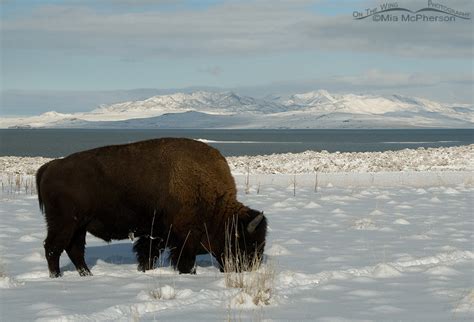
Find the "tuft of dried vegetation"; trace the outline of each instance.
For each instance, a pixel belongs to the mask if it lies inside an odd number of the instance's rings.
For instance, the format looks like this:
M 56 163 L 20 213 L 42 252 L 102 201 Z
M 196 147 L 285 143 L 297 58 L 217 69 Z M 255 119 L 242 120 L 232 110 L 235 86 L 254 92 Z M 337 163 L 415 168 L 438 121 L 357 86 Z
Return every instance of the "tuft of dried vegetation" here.
M 7 276 L 3 263 L 2 265 L 2 262 L 0 262 L 0 263 L 0 278 L 8 277 Z
M 246 173 L 245 184 L 245 194 L 249 194 L 250 192 L 250 164 L 248 164 Z
M 9 173 L 0 177 L 1 185 L 1 189 L 2 193 L 9 195 L 23 193 L 32 195 L 36 194 L 36 186 L 35 177 L 30 175 L 24 175 L 17 173 Z
M 159 300 L 166 300 L 175 299 L 176 297 L 176 291 L 174 287 L 167 285 L 164 286 L 159 288 L 156 288 L 149 291 L 149 294 L 152 299 Z
M 250 298 L 254 305 L 261 306 L 270 304 L 273 296 L 274 289 L 275 269 L 274 265 L 267 263 L 261 265 L 262 259 L 258 252 L 254 252 L 254 256 L 248 256 L 246 252 L 240 249 L 238 240 L 240 237 L 236 232 L 237 222 L 235 219 L 226 229 L 226 236 L 224 258 L 224 274 L 225 286 L 228 288 L 235 288 L 241 291 L 241 298 Z

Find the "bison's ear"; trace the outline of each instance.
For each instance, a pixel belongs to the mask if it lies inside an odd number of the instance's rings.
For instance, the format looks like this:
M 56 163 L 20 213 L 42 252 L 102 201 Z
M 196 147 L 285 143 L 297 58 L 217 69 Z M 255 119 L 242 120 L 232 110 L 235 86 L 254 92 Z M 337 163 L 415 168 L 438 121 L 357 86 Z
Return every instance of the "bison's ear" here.
M 263 212 L 260 212 L 252 221 L 251 220 L 247 226 L 247 232 L 251 234 L 255 232 L 255 230 L 264 218 L 264 216 Z

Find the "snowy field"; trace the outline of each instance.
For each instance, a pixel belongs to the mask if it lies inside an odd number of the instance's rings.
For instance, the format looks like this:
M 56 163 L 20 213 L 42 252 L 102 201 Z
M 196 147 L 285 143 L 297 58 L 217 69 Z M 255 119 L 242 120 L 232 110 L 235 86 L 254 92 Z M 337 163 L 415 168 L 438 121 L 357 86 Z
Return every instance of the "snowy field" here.
M 241 201 L 257 209 L 264 210 L 269 222 L 265 263 L 258 271 L 243 275 L 245 288 L 226 286 L 226 276 L 215 267 L 210 256 L 198 257 L 196 275 L 180 275 L 171 269 L 167 261 L 161 262 L 159 268 L 147 273 L 138 273 L 130 241 L 107 243 L 87 235 L 86 260 L 94 276 L 80 278 L 65 253 L 61 258 L 62 278 L 50 280 L 42 245 L 45 234 L 45 223 L 38 207 L 31 174 L 45 159 L 0 159 L 2 166 L 2 184 L 0 215 L 0 321 L 64 321 L 263 320 L 363 321 L 457 321 L 474 319 L 474 218 L 473 211 L 472 146 L 446 151 L 447 157 L 422 161 L 426 150 L 405 151 L 412 161 L 400 157 L 405 163 L 430 165 L 427 169 L 403 168 L 395 172 L 386 168 L 370 168 L 362 161 L 363 166 L 345 171 L 295 171 L 288 163 L 271 161 L 280 168 L 266 171 L 249 165 L 264 164 L 262 158 L 251 164 L 246 160 L 240 168 L 233 166 Z M 334 154 L 325 156 L 335 164 L 341 160 Z M 384 161 L 374 158 L 380 164 L 390 164 L 393 157 Z

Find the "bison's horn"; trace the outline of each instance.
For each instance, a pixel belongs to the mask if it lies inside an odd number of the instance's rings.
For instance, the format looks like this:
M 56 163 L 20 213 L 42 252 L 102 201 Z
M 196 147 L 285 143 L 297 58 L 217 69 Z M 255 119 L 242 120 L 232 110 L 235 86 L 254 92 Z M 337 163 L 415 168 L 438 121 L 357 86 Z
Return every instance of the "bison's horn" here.
M 258 215 L 248 224 L 247 229 L 248 233 L 253 233 L 263 219 L 264 217 L 263 213 L 261 213 Z

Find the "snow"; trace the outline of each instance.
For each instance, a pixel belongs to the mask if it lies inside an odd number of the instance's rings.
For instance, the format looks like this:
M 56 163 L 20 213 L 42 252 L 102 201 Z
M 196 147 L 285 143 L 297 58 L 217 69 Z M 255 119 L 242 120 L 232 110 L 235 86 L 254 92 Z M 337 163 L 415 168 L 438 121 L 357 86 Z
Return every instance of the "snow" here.
M 473 177 L 469 173 L 474 171 L 474 144 L 464 146 L 431 148 L 405 149 L 396 151 L 374 152 L 350 152 L 344 153 L 338 152 L 330 153 L 326 151 L 308 151 L 301 153 L 293 153 L 251 156 L 244 156 L 226 157 L 233 173 L 244 174 L 248 172 L 254 174 L 273 174 L 277 173 L 288 174 L 318 174 L 318 180 L 328 183 L 327 178 L 329 173 L 337 182 L 342 179 L 350 180 L 354 173 L 365 173 L 361 176 L 356 174 L 353 180 L 374 180 L 375 173 L 388 172 L 396 172 L 405 177 L 405 173 L 412 172 L 441 171 L 439 172 L 453 171 L 458 172 L 463 171 L 467 173 L 466 180 Z M 51 159 L 40 157 L 0 157 L 0 171 L 4 174 L 34 174 L 39 167 Z M 407 174 L 405 180 L 411 180 Z M 199 141 L 210 142 L 199 138 Z M 432 176 L 426 180 L 433 180 Z
M 317 185 L 313 166 L 307 154 L 271 156 L 254 157 L 248 176 L 246 162 L 241 166 L 234 164 L 233 169 L 241 201 L 256 209 L 262 209 L 270 222 L 264 265 L 257 271 L 242 275 L 247 288 L 227 287 L 225 274 L 221 273 L 210 256 L 198 256 L 196 275 L 180 275 L 171 268 L 168 260 L 161 261 L 159 267 L 146 273 L 137 272 L 131 241 L 118 241 L 108 244 L 92 236 L 87 235 L 86 260 L 94 275 L 80 278 L 65 253 L 61 256 L 62 279 L 49 279 L 42 243 L 45 236 L 45 222 L 38 208 L 34 187 L 30 187 L 35 169 L 48 160 L 44 158 L 1 158 L 2 181 L 0 220 L 0 318 L 5 321 L 69 321 L 242 320 L 380 321 L 385 320 L 411 320 L 438 321 L 474 319 L 474 248 L 472 204 L 474 189 L 472 178 L 472 146 L 453 148 L 406 150 L 400 156 L 389 154 L 369 154 L 370 158 L 360 160 L 363 154 L 322 153 L 316 163 L 331 159 L 335 165 L 326 167 L 328 172 L 318 174 Z M 298 158 L 302 165 L 308 160 L 307 168 L 296 168 Z M 395 160 L 403 165 L 393 166 L 388 160 Z M 404 172 L 397 171 L 400 167 L 412 169 Z M 309 171 L 295 175 L 296 169 Z
M 241 156 L 227 158 L 231 168 L 236 173 L 246 173 L 249 167 L 252 173 L 312 173 L 361 172 L 365 173 L 387 171 L 422 171 L 453 170 L 474 171 L 474 144 L 465 146 L 453 147 L 406 149 L 396 151 L 374 152 L 364 152 L 330 153 L 326 151 L 308 151 L 301 153 L 292 153 L 257 156 Z
M 210 256 L 204 255 L 197 257 L 197 275 L 180 275 L 172 269 L 167 259 L 162 260 L 154 271 L 137 272 L 131 241 L 116 241 L 110 244 L 91 236 L 87 235 L 86 260 L 94 276 L 80 277 L 65 253 L 61 258 L 62 278 L 50 280 L 42 244 L 46 232 L 44 219 L 38 208 L 33 176 L 37 167 L 51 159 L 41 158 L 1 157 L 0 258 L 0 318 L 4 321 L 64 321 L 245 320 L 377 321 L 384 320 L 414 320 L 437 321 L 474 319 L 474 282 L 472 276 L 474 265 L 474 218 L 472 213 L 474 189 L 472 156 L 474 145 L 456 147 L 364 153 L 344 153 L 310 152 L 250 157 L 228 157 L 237 184 L 240 201 L 264 212 L 270 222 L 264 263 L 258 271 L 242 274 L 243 287 L 230 287 Z
M 274 267 L 274 273 L 271 292 L 265 293 L 269 303 L 255 304 L 253 296 L 238 289 L 225 287 L 224 276 L 212 263 L 209 256 L 199 256 L 196 275 L 179 275 L 170 268 L 167 262 L 155 270 L 144 274 L 137 272 L 130 242 L 122 241 L 108 244 L 89 235 L 86 258 L 95 276 L 79 277 L 66 255 L 62 256 L 61 266 L 65 272 L 64 277 L 54 280 L 48 277 L 41 241 L 44 237 L 44 221 L 37 208 L 36 196 L 20 192 L 2 192 L 2 221 L 1 250 L 4 274 L 0 279 L 3 320 L 75 321 L 90 320 L 188 320 L 257 319 L 263 315 L 265 319 L 322 321 L 331 320 L 419 320 L 442 321 L 453 319 L 472 319 L 474 313 L 472 271 L 474 261 L 471 206 L 473 187 L 462 185 L 443 187 L 424 186 L 425 194 L 419 195 L 416 187 L 392 188 L 321 188 L 316 194 L 312 187 L 299 186 L 295 195 L 287 190 L 282 175 L 264 175 L 268 184 L 262 185 L 258 194 L 253 186 L 249 194 L 245 194 L 245 176 L 236 175 L 241 201 L 259 209 L 264 209 L 270 224 L 265 267 Z M 354 229 L 353 223 L 362 220 L 373 223 L 371 229 Z M 434 195 L 443 200 L 442 206 L 430 201 Z M 411 209 L 398 210 L 397 205 L 411 204 Z M 377 205 L 377 195 L 390 196 Z M 397 219 L 405 220 L 408 224 L 393 223 Z M 317 202 L 319 209 L 305 206 Z M 428 238 L 413 239 L 421 233 Z M 382 209 L 374 215 L 377 206 Z
M 131 101 L 101 106 L 93 111 L 69 114 L 64 114 L 51 111 L 38 116 L 0 119 L 0 128 L 17 127 L 102 128 L 375 128 L 447 127 L 470 128 L 474 120 L 474 110 L 472 104 L 447 104 L 430 101 L 422 98 L 405 97 L 400 95 L 332 94 L 322 89 L 305 93 L 300 93 L 287 96 L 262 99 L 239 95 L 232 92 L 209 92 L 199 91 L 187 94 L 181 93 L 154 96 L 142 101 Z

